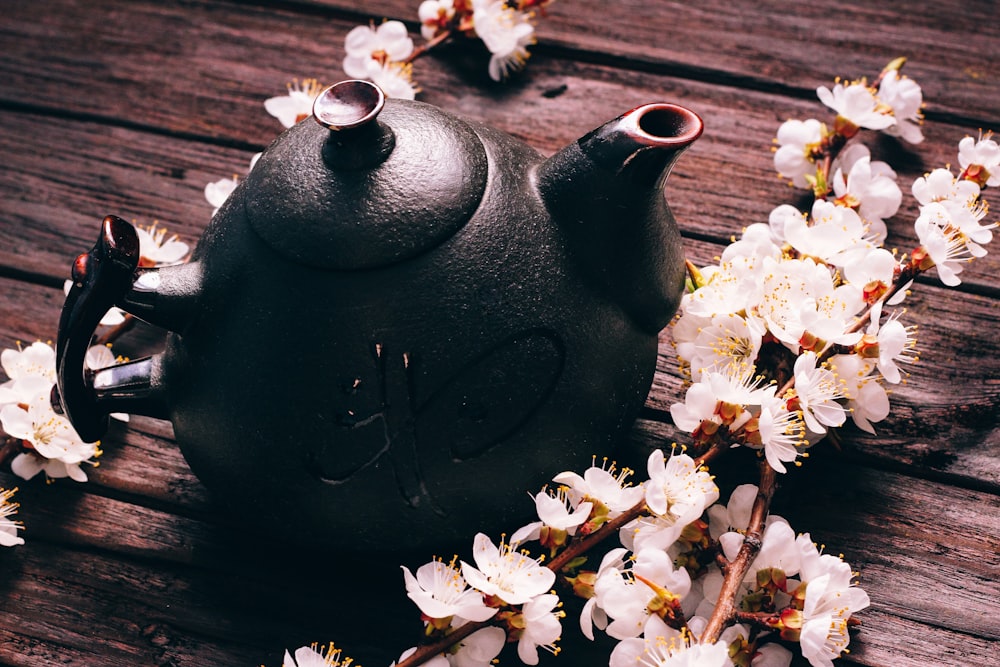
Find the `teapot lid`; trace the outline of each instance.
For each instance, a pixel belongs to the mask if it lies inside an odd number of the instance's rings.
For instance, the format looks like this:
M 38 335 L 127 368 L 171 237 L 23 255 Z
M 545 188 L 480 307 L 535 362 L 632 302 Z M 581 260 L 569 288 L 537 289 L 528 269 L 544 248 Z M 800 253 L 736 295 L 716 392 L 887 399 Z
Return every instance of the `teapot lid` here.
M 380 267 L 421 254 L 445 241 L 464 225 L 478 207 L 487 183 L 488 161 L 481 139 L 468 124 L 430 105 L 414 101 L 387 99 L 379 88 L 368 82 L 352 80 L 330 86 L 317 97 L 313 110 L 314 122 L 302 121 L 284 133 L 264 152 L 241 185 L 247 220 L 256 233 L 278 253 L 298 263 L 332 270 L 354 270 Z

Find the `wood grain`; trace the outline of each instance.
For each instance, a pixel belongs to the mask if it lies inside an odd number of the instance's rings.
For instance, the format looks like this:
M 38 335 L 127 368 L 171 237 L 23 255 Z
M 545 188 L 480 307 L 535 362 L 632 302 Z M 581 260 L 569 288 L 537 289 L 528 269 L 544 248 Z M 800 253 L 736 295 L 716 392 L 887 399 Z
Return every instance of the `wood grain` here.
M 155 219 L 194 244 L 212 213 L 201 192 L 208 182 L 244 172 L 252 154 L 267 145 L 281 130 L 261 105 L 294 77 L 342 78 L 343 37 L 352 26 L 385 16 L 415 22 L 414 0 L 248 2 L 197 0 L 53 0 L 5 5 L 0 40 L 0 347 L 54 337 L 69 262 L 93 243 L 99 220 L 110 212 L 146 225 Z M 927 102 L 926 143 L 909 149 L 893 141 L 872 141 L 876 155 L 897 164 L 903 187 L 932 167 L 954 163 L 958 139 L 999 125 L 995 6 L 986 0 L 887 3 L 846 0 L 835 7 L 767 1 L 756 4 L 562 0 L 551 5 L 528 69 L 503 86 L 486 77 L 486 52 L 477 44 L 454 44 L 416 64 L 424 101 L 510 132 L 547 155 L 636 104 L 663 99 L 687 105 L 706 119 L 706 134 L 679 160 L 666 192 L 694 262 L 707 265 L 746 224 L 765 220 L 776 204 L 803 202 L 772 173 L 770 143 L 781 121 L 825 114 L 812 92 L 838 75 L 875 74 L 892 56 L 909 56 L 906 71 L 923 85 Z M 387 664 L 419 637 L 419 617 L 402 592 L 399 562 L 417 566 L 432 554 L 387 559 L 318 552 L 275 541 L 268 525 L 241 531 L 223 514 L 183 460 L 168 423 L 141 417 L 113 429 L 88 483 L 24 481 L 0 470 L 0 487 L 18 486 L 27 545 L 0 551 L 0 666 L 279 666 L 283 649 L 333 639 L 364 666 Z M 1000 657 L 1000 470 L 997 252 L 967 269 L 962 287 L 950 290 L 924 279 L 907 301 L 908 317 L 919 324 L 920 361 L 891 396 L 895 407 L 875 438 L 845 428 L 839 450 L 825 442 L 781 480 L 775 511 L 855 566 L 872 598 L 843 666 L 991 665 Z M 683 397 L 684 383 L 667 331 L 663 333 L 653 389 L 624 456 L 635 466 L 651 449 L 684 440 L 669 421 L 669 406 Z M 606 665 L 606 646 L 592 647 L 567 627 L 563 655 L 542 665 Z M 751 480 L 754 453 L 737 449 L 712 466 L 722 487 Z M 917 207 L 909 194 L 891 226 L 890 246 L 907 253 L 916 242 L 910 225 Z M 133 357 L 157 351 L 160 332 L 142 325 L 122 338 L 115 350 Z
M 538 22 L 538 52 L 543 57 L 558 55 L 589 62 L 612 63 L 659 73 L 673 73 L 697 80 L 711 80 L 722 86 L 779 90 L 805 97 L 837 75 L 845 78 L 874 77 L 892 57 L 909 57 L 908 74 L 926 87 L 929 114 L 955 116 L 976 124 L 994 124 L 998 121 L 995 90 L 1000 61 L 991 46 L 999 36 L 993 3 L 951 0 L 935 3 L 907 3 L 904 11 L 898 3 L 853 1 L 838 2 L 835 8 L 821 3 L 804 5 L 775 0 L 754 3 L 753 12 L 736 3 L 712 2 L 695 3 L 624 0 L 611 5 L 601 0 L 555 1 Z M 379 0 L 364 3 L 363 9 L 348 0 L 308 0 L 310 4 L 337 9 L 360 23 L 389 17 L 414 24 L 418 20 L 412 3 L 405 0 Z

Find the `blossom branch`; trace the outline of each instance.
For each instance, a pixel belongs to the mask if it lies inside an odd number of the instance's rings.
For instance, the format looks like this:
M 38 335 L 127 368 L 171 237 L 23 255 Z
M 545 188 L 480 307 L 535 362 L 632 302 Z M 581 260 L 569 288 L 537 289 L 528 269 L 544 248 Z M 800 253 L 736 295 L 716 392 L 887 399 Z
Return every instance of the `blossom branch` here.
M 643 499 L 613 519 L 608 521 L 595 531 L 571 542 L 563 551 L 549 562 L 546 567 L 558 575 L 569 563 L 608 538 L 616 535 L 623 526 L 649 511 Z M 420 646 L 416 651 L 398 663 L 397 667 L 415 667 L 426 662 L 435 656 L 445 651 L 482 628 L 495 624 L 492 619 L 486 621 L 468 622 L 434 642 Z
M 437 655 L 445 651 L 482 628 L 492 624 L 488 622 L 470 622 L 465 624 L 433 643 L 420 646 L 411 654 L 398 662 L 396 667 L 414 667 L 425 663 Z
M 736 610 L 736 598 L 743 581 L 761 547 L 763 530 L 776 486 L 776 471 L 765 461 L 760 462 L 760 482 L 756 498 L 752 507 L 751 514 L 744 541 L 735 559 L 725 567 L 723 584 L 716 605 L 700 638 L 701 643 L 709 643 L 717 641 L 725 627 L 733 618 Z
M 398 62 L 402 64 L 409 64 L 413 62 L 452 37 L 453 33 L 451 30 L 444 30 L 425 43 L 413 49 L 412 53 L 407 57 Z
M 590 550 L 597 544 L 617 533 L 624 525 L 648 512 L 645 500 L 641 500 L 620 515 L 608 521 L 597 530 L 581 539 L 572 541 L 565 550 L 548 563 L 547 567 L 558 574 L 565 566 L 577 557 Z

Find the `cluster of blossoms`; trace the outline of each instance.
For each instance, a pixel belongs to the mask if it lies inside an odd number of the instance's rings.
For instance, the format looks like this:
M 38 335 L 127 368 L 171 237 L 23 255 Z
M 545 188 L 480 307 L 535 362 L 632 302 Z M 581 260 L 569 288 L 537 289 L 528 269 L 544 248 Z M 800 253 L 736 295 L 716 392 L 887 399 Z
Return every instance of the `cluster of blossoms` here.
M 473 562 L 435 559 L 415 571 L 402 568 L 407 594 L 421 611 L 428 643 L 406 650 L 392 667 L 426 664 L 435 667 L 489 667 L 507 644 L 516 642 L 518 658 L 528 666 L 539 663 L 539 647 L 557 653 L 565 611 L 554 586 L 585 599 L 578 622 L 584 635 L 593 640 L 595 627 L 618 641 L 610 656 L 610 667 L 788 667 L 794 654 L 775 640 L 798 644 L 802 655 L 815 667 L 826 667 L 847 648 L 851 615 L 869 605 L 868 595 L 854 584 L 855 574 L 841 558 L 821 553 L 807 534 L 796 536 L 783 517 L 769 516 L 765 526 L 754 525 L 753 508 L 759 493 L 755 485 L 738 486 L 725 506 L 718 503 L 719 491 L 708 472 L 687 454 L 675 452 L 669 458 L 657 449 L 647 460 L 648 482 L 630 485 L 631 472 L 605 463 L 582 473 L 565 472 L 553 478 L 556 489 L 544 489 L 534 497 L 538 519 L 497 544 L 482 533 L 473 540 Z M 313 647 L 297 650 L 294 663 L 286 653 L 284 667 L 350 664 Z M 587 569 L 586 551 L 606 537 L 617 537 L 622 546 L 606 551 L 597 569 Z M 757 535 L 759 553 L 746 568 L 735 567 L 748 534 Z M 717 605 L 726 576 L 738 576 L 735 606 Z M 710 630 L 713 615 L 720 618 L 718 631 Z M 535 545 L 540 554 L 535 557 L 525 545 Z
M 83 442 L 67 418 L 54 410 L 51 403 L 51 391 L 56 382 L 56 352 L 49 343 L 38 341 L 24 347 L 19 342 L 15 348 L 4 349 L 0 355 L 0 364 L 7 378 L 0 386 L 0 435 L 3 439 L 0 449 L 0 460 L 10 462 L 12 472 L 27 481 L 42 472 L 47 480 L 67 477 L 82 483 L 88 479 L 82 465 L 96 465 L 101 452 L 99 443 Z M 152 267 L 178 263 L 188 254 L 188 246 L 155 224 L 137 227 L 140 244 L 140 267 Z M 7 518 L 17 510 L 17 505 L 9 502 L 13 492 L 0 488 L 0 545 L 7 546 L 24 543 L 15 532 L 21 528 L 20 523 Z M 110 349 L 110 344 L 106 342 L 92 345 L 85 356 L 87 369 L 98 370 L 121 362 Z M 111 309 L 99 323 L 109 328 L 109 340 L 131 323 L 131 318 L 118 309 Z M 128 415 L 112 414 L 117 420 L 128 421 Z M 72 283 L 67 283 L 64 288 L 68 291 Z
M 348 77 L 372 81 L 380 87 L 389 98 L 414 99 L 419 88 L 412 76 L 412 62 L 433 48 L 452 38 L 480 39 L 491 54 L 488 71 L 491 78 L 499 82 L 524 67 L 530 55 L 528 47 L 535 43 L 534 23 L 536 11 L 541 12 L 554 0 L 424 0 L 417 11 L 425 44 L 416 47 L 403 22 L 396 20 L 354 27 L 346 36 L 343 69 Z M 265 108 L 287 128 L 311 114 L 312 103 L 323 87 L 315 78 L 289 84 L 287 94 L 266 100 Z
M 395 20 L 354 27 L 345 38 L 344 72 L 349 77 L 372 81 L 389 97 L 413 100 L 419 88 L 412 78 L 412 62 L 433 48 L 452 38 L 480 39 L 491 53 L 488 70 L 492 79 L 500 81 L 524 67 L 530 55 L 527 47 L 535 43 L 533 19 L 554 0 L 425 0 L 418 9 L 422 37 L 427 41 L 416 47 L 403 22 Z M 311 116 L 314 101 L 325 87 L 316 77 L 288 82 L 286 94 L 266 99 L 264 109 L 286 129 Z M 204 196 L 214 208 L 213 215 L 239 184 L 239 176 L 208 183 Z M 259 153 L 251 159 L 250 170 L 259 157 Z
M 941 167 L 916 180 L 911 188 L 920 210 L 914 226 L 920 245 L 906 258 L 885 250 L 886 220 L 896 214 L 904 196 L 888 163 L 873 161 L 867 147 L 854 139 L 862 128 L 880 130 L 912 142 L 923 140 L 918 123 L 922 101 L 919 85 L 899 75 L 899 60 L 884 70 L 876 87 L 861 82 L 818 89 L 819 99 L 838 113 L 832 130 L 818 120 L 788 120 L 778 131 L 775 168 L 795 186 L 812 189 L 816 199 L 807 213 L 785 204 L 773 209 L 767 223 L 753 223 L 723 253 L 718 264 L 701 269 L 689 265 L 690 281 L 673 331 L 678 355 L 689 370 L 692 383 L 683 402 L 670 409 L 676 426 L 689 433 L 698 452 L 742 445 L 762 451 L 768 463 L 780 473 L 831 428 L 843 426 L 849 414 L 857 427 L 874 434 L 873 424 L 890 414 L 886 386 L 902 382 L 902 364 L 915 362 L 915 327 L 903 324 L 904 311 L 888 309 L 901 304 L 915 275 L 934 267 L 944 285 L 957 285 L 964 263 L 983 254 L 996 224 L 981 224 L 989 209 L 981 194 L 983 187 L 1000 183 L 1000 146 L 989 136 L 961 140 L 958 156 L 961 174 Z

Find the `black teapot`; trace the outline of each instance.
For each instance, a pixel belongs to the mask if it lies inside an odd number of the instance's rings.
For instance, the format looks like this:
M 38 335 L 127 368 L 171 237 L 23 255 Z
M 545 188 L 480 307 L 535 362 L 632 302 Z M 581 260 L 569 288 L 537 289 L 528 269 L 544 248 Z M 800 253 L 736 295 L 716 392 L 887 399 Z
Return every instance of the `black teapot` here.
M 702 133 L 702 121 L 690 110 L 664 103 L 641 105 L 548 158 L 496 129 L 458 119 L 424 103 L 389 99 L 368 82 L 346 81 L 326 89 L 315 101 L 313 118 L 288 129 L 268 148 L 210 223 L 188 264 L 138 270 L 138 240 L 132 225 L 112 215 L 104 219 L 96 247 L 76 260 L 59 328 L 57 404 L 88 442 L 103 437 L 113 411 L 169 419 L 189 467 L 221 501 L 251 520 L 315 544 L 387 551 L 438 546 L 519 527 L 531 514 L 531 493 L 564 469 L 582 470 L 625 435 L 650 388 L 659 334 L 677 308 L 685 276 L 679 234 L 663 197 L 662 186 L 675 160 Z M 84 354 L 100 319 L 113 304 L 171 333 L 161 354 L 93 372 L 84 370 Z

